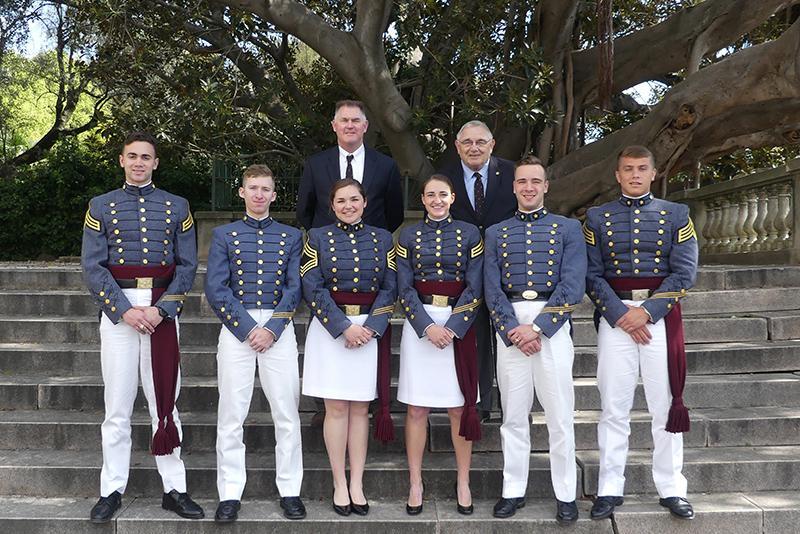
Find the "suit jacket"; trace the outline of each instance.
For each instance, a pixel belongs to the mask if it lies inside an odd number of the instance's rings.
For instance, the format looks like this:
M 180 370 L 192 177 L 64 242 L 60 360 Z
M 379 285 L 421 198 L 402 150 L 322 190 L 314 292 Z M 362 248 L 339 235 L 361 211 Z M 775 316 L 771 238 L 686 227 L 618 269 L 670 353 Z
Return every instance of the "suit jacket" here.
M 465 221 L 478 227 L 483 236 L 487 227 L 512 217 L 516 212 L 517 200 L 513 192 L 514 170 L 514 163 L 508 160 L 492 156 L 489 161 L 488 174 L 488 182 L 485 194 L 484 212 L 482 218 L 478 218 L 469 200 L 464 180 L 464 174 L 460 159 L 451 165 L 444 168 L 438 172 L 449 177 L 453 183 L 456 198 L 450 212 L 454 219 Z
M 393 159 L 375 150 L 365 146 L 364 174 L 362 184 L 366 192 L 367 205 L 363 217 L 364 223 L 394 232 L 403 222 L 404 214 L 403 197 L 400 174 L 397 166 Z M 339 150 L 338 145 L 310 156 L 306 161 L 299 186 L 297 208 L 297 218 L 304 228 L 308 229 L 320 227 L 335 223 L 335 218 L 330 211 L 329 194 L 333 183 L 340 179 Z

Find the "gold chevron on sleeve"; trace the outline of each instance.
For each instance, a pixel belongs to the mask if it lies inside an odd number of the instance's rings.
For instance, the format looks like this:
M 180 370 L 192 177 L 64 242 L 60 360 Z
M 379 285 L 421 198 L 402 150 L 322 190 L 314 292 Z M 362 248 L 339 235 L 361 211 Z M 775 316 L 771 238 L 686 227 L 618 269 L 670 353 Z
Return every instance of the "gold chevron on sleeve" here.
M 99 221 L 92 216 L 88 208 L 85 215 L 85 220 L 84 222 L 86 227 L 97 232 L 101 232 L 101 225 Z
M 478 256 L 484 252 L 484 244 L 483 239 L 480 239 L 479 243 L 472 248 L 471 251 L 471 258 L 474 258 Z
M 688 222 L 685 226 L 678 230 L 678 243 L 682 243 L 696 237 L 697 238 L 693 222 L 690 217 Z
M 665 299 L 682 298 L 686 296 L 686 292 L 677 291 L 672 292 L 665 292 L 653 294 L 650 298 L 660 298 Z
M 560 314 L 567 313 L 571 313 L 577 305 L 570 305 L 566 304 L 562 306 L 544 307 L 541 311 L 541 313 L 556 313 Z
M 189 212 L 186 218 L 181 224 L 181 231 L 184 232 L 188 231 L 194 224 L 194 221 L 191 212 Z
M 166 302 L 181 302 L 185 301 L 186 297 L 186 295 L 180 294 L 177 294 L 173 295 L 165 295 L 160 299 Z
M 397 265 L 395 260 L 396 256 L 396 253 L 394 247 L 387 252 L 387 264 L 388 268 L 396 272 L 397 270 Z
M 402 259 L 407 259 L 408 257 L 408 249 L 404 247 L 399 243 L 397 243 L 395 249 L 397 257 L 404 258 Z
M 311 246 L 309 241 L 307 240 L 304 245 L 303 250 L 303 257 L 306 261 L 301 265 L 300 269 L 300 273 L 301 277 L 303 276 L 311 269 L 318 266 L 318 254 L 316 250 Z
M 292 319 L 294 315 L 294 312 L 274 312 L 272 316 L 272 318 L 277 319 Z
M 389 314 L 393 313 L 394 309 L 394 304 L 390 305 L 375 309 L 372 313 L 373 316 L 385 314 Z
M 595 234 L 588 226 L 585 221 L 582 227 L 584 238 L 587 244 L 592 246 L 596 245 L 596 239 Z
M 476 308 L 481 304 L 483 299 L 478 299 L 477 302 L 471 302 L 457 307 L 452 310 L 451 314 L 462 313 L 468 311 L 474 310 Z

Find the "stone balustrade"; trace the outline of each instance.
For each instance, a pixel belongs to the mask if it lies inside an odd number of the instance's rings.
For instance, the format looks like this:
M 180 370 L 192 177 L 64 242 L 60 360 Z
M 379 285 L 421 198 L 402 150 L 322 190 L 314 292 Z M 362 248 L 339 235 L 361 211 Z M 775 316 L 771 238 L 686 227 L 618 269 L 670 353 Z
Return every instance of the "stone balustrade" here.
M 688 204 L 694 221 L 700 247 L 700 260 L 704 263 L 749 264 L 800 264 L 800 241 L 797 237 L 800 223 L 800 194 L 800 159 L 796 159 L 781 167 L 735 177 L 730 180 L 695 189 L 671 194 L 668 199 Z

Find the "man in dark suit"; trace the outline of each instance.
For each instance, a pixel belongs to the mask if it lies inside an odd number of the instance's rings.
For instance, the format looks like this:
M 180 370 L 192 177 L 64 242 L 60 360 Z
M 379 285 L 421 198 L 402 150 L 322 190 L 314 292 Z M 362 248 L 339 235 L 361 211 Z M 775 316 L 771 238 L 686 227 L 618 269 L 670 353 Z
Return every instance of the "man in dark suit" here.
M 330 211 L 328 198 L 331 185 L 337 180 L 350 177 L 362 183 L 367 195 L 367 202 L 363 218 L 364 223 L 394 232 L 403 222 L 404 212 L 400 173 L 394 160 L 364 145 L 363 139 L 368 127 L 363 102 L 351 100 L 337 101 L 335 115 L 331 125 L 337 137 L 337 146 L 312 155 L 307 159 L 299 186 L 297 209 L 297 219 L 306 230 L 335 222 Z
M 474 119 L 464 124 L 456 136 L 455 145 L 460 158 L 459 162 L 439 171 L 450 178 L 454 185 L 455 201 L 451 207 L 451 215 L 456 219 L 477 225 L 482 235 L 488 227 L 513 216 L 518 202 L 513 192 L 514 172 L 514 163 L 491 155 L 495 142 L 487 124 Z M 492 390 L 496 361 L 496 343 L 490 322 L 488 310 L 485 304 L 478 308 L 475 323 L 478 352 L 480 402 L 478 406 L 482 420 L 488 420 L 492 407 Z

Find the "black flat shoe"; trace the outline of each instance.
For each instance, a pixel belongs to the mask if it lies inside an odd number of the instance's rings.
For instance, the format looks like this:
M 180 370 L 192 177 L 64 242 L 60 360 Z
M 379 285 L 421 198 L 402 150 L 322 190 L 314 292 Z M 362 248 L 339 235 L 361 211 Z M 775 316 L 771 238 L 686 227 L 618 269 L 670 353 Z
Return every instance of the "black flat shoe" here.
M 369 505 L 368 501 L 363 504 L 357 504 L 351 501 L 350 506 L 352 513 L 361 516 L 366 516 L 369 512 Z
M 180 493 L 176 490 L 172 490 L 168 493 L 164 493 L 162 500 L 162 508 L 166 510 L 173 511 L 181 517 L 189 519 L 200 519 L 204 517 L 204 511 L 198 504 L 193 501 L 187 493 Z
M 332 497 L 332 503 L 333 509 L 338 515 L 345 516 L 349 516 L 351 513 L 351 508 L 350 503 L 343 505 L 337 505 L 333 499 L 333 494 Z M 334 494 L 335 496 L 335 489 Z
M 121 507 L 121 494 L 117 491 L 115 491 L 106 497 L 101 497 L 93 507 L 90 512 L 90 521 L 97 524 L 106 523 L 110 521 L 114 514 Z
M 576 522 L 578 518 L 578 509 L 575 501 L 568 502 L 564 502 L 557 500 L 557 510 L 556 519 L 559 524 L 570 524 Z
M 516 498 L 501 498 L 495 505 L 493 511 L 494 517 L 501 518 L 505 518 L 513 516 L 516 512 L 516 510 L 525 506 L 525 497 L 520 497 Z
M 408 515 L 412 515 L 412 516 L 421 514 L 423 510 L 423 503 L 418 506 L 412 506 L 408 504 L 406 504 L 406 512 Z
M 214 519 L 216 523 L 232 523 L 238 519 L 238 512 L 241 508 L 241 504 L 239 500 L 226 500 L 224 501 L 220 501 L 216 510 Z
M 457 512 L 462 515 L 472 515 L 474 511 L 474 507 L 473 504 L 466 506 L 461 505 L 458 501 L 457 482 L 454 486 L 454 490 L 456 498 L 457 506 Z
M 593 519 L 604 519 L 610 517 L 614 512 L 616 506 L 620 506 L 623 504 L 624 500 L 622 496 L 598 496 L 593 505 L 589 516 Z
M 690 520 L 694 518 L 694 514 L 693 507 L 686 498 L 680 497 L 659 498 L 659 504 L 669 509 L 671 514 L 679 519 Z
M 306 518 L 306 509 L 302 501 L 299 496 L 292 496 L 290 497 L 281 497 L 280 502 L 280 506 L 283 510 L 285 518 L 294 520 Z

